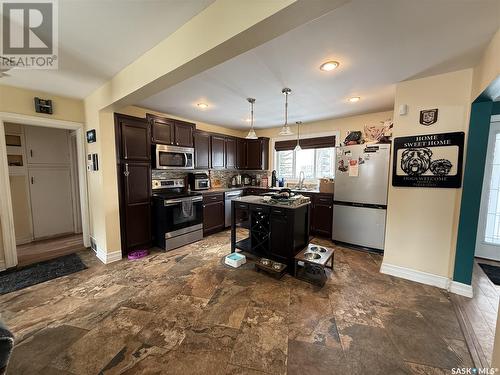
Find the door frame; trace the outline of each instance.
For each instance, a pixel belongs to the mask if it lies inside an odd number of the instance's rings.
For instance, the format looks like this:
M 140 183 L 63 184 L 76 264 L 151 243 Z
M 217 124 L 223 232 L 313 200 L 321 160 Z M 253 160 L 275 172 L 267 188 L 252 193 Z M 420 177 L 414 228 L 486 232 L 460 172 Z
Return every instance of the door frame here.
M 489 246 L 497 248 L 500 252 L 500 245 L 491 244 L 484 241 L 484 238 L 486 226 L 486 212 L 488 208 L 488 204 L 490 193 L 489 189 L 492 172 L 490 164 L 493 160 L 495 148 L 495 137 L 492 136 L 500 133 L 500 121 L 496 121 L 493 119 L 497 117 L 500 120 L 500 116 L 491 116 L 491 119 L 488 136 L 487 152 L 486 156 L 485 167 L 481 194 L 481 198 L 477 230 L 476 244 L 474 251 L 474 256 L 489 259 L 489 257 L 478 255 L 478 246 Z M 496 130 L 491 126 L 496 125 Z
M 15 267 L 18 263 L 17 258 L 17 251 L 15 235 L 12 204 L 9 177 L 9 172 L 7 160 L 7 151 L 5 139 L 5 122 L 14 123 L 25 125 L 74 130 L 77 138 L 78 181 L 80 196 L 80 205 L 82 222 L 83 242 L 85 247 L 90 247 L 88 198 L 87 187 L 84 123 L 27 115 L 5 112 L 0 112 L 0 220 L 5 260 L 5 264 L 0 263 L 0 271 L 7 268 Z

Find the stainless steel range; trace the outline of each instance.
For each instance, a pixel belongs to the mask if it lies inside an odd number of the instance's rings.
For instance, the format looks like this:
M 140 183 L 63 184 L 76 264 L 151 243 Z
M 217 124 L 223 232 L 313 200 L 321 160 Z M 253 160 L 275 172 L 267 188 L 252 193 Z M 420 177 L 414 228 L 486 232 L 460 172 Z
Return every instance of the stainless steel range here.
M 173 249 L 203 239 L 203 212 L 202 195 L 199 193 L 185 191 L 185 184 L 183 179 L 163 179 L 161 180 L 152 180 L 153 222 L 153 244 L 168 251 Z

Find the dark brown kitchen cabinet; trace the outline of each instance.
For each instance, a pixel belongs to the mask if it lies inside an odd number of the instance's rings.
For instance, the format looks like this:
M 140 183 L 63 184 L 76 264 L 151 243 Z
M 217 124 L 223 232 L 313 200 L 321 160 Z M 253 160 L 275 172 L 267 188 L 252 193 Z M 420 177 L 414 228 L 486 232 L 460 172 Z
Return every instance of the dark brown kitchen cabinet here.
M 163 117 L 151 114 L 146 114 L 146 117 L 152 128 L 152 143 L 180 146 L 183 147 L 193 147 L 193 133 L 195 128 L 195 124 L 173 119 Z
M 211 135 L 211 168 L 218 169 L 225 169 L 225 138 L 222 136 Z
M 269 253 L 272 258 L 276 258 L 280 261 L 286 263 L 288 259 L 291 239 L 290 232 L 291 227 L 288 221 L 293 219 L 292 215 L 289 219 L 288 211 L 290 210 L 272 208 L 270 216 L 270 234 L 271 232 L 270 240 Z
M 311 232 L 315 235 L 324 237 L 331 238 L 332 230 L 333 208 L 333 196 L 330 194 L 312 194 L 311 225 Z
M 268 170 L 269 148 L 269 138 L 260 138 L 255 140 L 246 140 L 246 169 L 253 170 Z
M 247 144 L 246 139 L 244 139 L 238 138 L 236 142 L 236 168 L 239 169 L 246 169 L 247 165 Z
M 211 234 L 224 229 L 225 225 L 224 195 L 223 193 L 216 193 L 212 194 L 204 194 L 203 199 L 203 228 L 204 236 Z
M 236 143 L 236 139 L 234 138 L 226 138 L 225 141 L 225 167 L 228 169 L 232 169 L 236 168 L 236 159 L 237 157 L 236 152 L 237 148 Z
M 126 255 L 129 251 L 139 248 L 151 246 L 151 207 L 150 203 L 151 193 L 151 128 L 146 120 L 125 115 L 115 114 L 115 135 L 118 179 L 119 185 L 119 201 L 120 223 L 122 255 Z
M 210 158 L 211 154 L 211 148 L 210 144 L 211 142 L 210 138 L 210 134 L 203 132 L 195 132 L 193 137 L 194 141 L 195 168 L 200 169 L 207 169 L 211 168 Z

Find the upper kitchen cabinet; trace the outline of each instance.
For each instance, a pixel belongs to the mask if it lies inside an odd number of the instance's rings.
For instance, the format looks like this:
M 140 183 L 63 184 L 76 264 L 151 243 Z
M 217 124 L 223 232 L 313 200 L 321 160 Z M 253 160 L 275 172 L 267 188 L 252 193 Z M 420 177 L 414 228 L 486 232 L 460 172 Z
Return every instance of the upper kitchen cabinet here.
M 236 168 L 237 154 L 237 142 L 235 138 L 226 138 L 225 141 L 225 159 L 226 157 L 225 164 L 227 169 L 234 169 Z
M 264 138 L 262 137 L 254 140 L 250 139 L 246 140 L 246 169 L 255 170 L 267 170 L 269 161 L 269 138 Z
M 144 119 L 124 115 L 116 115 L 117 147 L 117 158 L 120 159 L 138 161 L 149 161 L 151 158 L 151 134 L 150 129 L 147 123 Z
M 211 165 L 210 162 L 211 149 L 210 142 L 210 134 L 203 132 L 195 131 L 193 137 L 194 141 L 195 169 L 209 169 Z
M 236 168 L 239 169 L 246 169 L 247 161 L 247 154 L 246 156 L 247 144 L 246 139 L 244 139 L 238 138 L 236 142 Z
M 211 167 L 215 169 L 225 169 L 225 139 L 223 136 L 213 135 L 211 137 Z
M 193 147 L 193 135 L 195 128 L 195 124 L 178 120 L 166 118 L 150 114 L 146 114 L 146 118 L 151 125 L 152 131 L 152 143 L 180 146 L 183 147 Z

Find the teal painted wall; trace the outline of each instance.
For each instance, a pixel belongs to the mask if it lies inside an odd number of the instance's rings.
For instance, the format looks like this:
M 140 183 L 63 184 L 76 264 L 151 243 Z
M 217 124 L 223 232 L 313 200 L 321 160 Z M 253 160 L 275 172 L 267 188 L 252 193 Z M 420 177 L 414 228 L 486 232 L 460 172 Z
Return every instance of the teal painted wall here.
M 488 102 L 478 102 L 472 104 L 468 136 L 466 156 L 466 161 L 464 174 L 457 242 L 454 273 L 453 280 L 464 284 L 471 285 L 473 265 L 482 189 L 483 178 L 484 174 L 491 115 L 498 110 L 500 113 L 500 103 Z

